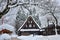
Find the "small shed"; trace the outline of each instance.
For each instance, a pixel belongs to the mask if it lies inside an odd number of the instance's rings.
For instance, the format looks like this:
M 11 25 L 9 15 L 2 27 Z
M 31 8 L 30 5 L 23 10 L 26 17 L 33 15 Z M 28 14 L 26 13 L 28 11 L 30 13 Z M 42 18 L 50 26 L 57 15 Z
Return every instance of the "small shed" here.
M 46 27 L 41 29 L 45 29 L 45 32 L 44 30 L 43 35 L 55 35 L 56 34 L 55 31 L 55 25 L 53 24 L 50 25 Z
M 2 24 L 0 27 L 0 34 L 4 33 L 11 34 L 14 32 L 15 28 L 12 26 L 8 24 Z
M 41 28 L 40 27 L 36 22 L 32 16 L 30 15 L 25 21 L 22 25 L 18 30 L 18 35 L 23 35 L 36 34 L 40 34 L 40 30 Z

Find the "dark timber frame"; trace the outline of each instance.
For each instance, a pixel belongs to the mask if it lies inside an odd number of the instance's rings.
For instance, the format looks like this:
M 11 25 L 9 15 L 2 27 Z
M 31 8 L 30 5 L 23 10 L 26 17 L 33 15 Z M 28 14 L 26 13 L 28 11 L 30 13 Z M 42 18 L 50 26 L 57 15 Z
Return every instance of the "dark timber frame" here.
M 40 34 L 40 30 L 41 28 L 40 27 L 36 22 L 31 15 L 26 19 L 26 20 L 22 26 L 18 29 L 18 35 L 22 35 L 35 34 Z

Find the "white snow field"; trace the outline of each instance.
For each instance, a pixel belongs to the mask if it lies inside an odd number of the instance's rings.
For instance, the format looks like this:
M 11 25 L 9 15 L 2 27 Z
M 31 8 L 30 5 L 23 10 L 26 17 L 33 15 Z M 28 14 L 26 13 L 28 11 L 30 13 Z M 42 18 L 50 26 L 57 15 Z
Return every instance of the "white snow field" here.
M 4 34 L 0 35 L 0 40 L 11 40 L 11 36 L 7 34 Z
M 23 40 L 60 40 L 60 35 L 56 35 L 48 36 L 42 36 L 34 35 L 36 36 L 31 35 L 29 36 L 19 36 L 18 39 Z
M 4 34 L 0 35 L 0 40 L 12 40 L 10 39 L 14 37 L 18 39 L 16 40 L 60 40 L 60 35 L 56 35 L 46 36 L 38 35 L 32 36 L 34 35 L 25 36 L 21 36 L 13 35 Z

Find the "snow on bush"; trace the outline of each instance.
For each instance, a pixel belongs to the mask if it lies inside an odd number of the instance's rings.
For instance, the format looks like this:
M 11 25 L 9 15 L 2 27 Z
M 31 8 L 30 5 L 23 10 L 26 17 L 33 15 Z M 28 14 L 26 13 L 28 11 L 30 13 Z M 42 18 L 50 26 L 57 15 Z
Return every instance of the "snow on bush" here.
M 18 7 L 12 8 L 11 8 L 7 14 L 2 17 L 4 23 L 11 24 L 9 25 L 15 26 L 16 17 L 19 10 L 19 5 Z
M 0 40 L 11 40 L 11 36 L 7 34 L 3 34 L 0 36 Z
M 3 24 L 0 26 L 0 30 L 5 29 L 12 31 L 15 31 L 15 28 L 12 26 L 8 24 Z

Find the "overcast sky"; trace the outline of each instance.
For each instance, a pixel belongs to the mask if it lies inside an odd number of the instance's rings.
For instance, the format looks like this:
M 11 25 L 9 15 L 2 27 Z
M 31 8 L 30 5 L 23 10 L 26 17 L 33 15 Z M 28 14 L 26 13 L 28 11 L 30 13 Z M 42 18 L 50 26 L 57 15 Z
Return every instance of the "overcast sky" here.
M 57 0 L 59 4 L 60 6 L 60 0 Z

